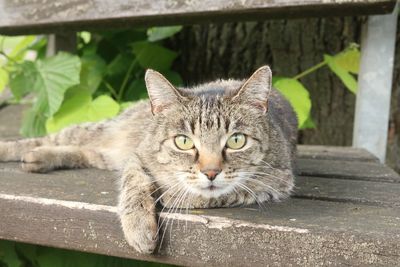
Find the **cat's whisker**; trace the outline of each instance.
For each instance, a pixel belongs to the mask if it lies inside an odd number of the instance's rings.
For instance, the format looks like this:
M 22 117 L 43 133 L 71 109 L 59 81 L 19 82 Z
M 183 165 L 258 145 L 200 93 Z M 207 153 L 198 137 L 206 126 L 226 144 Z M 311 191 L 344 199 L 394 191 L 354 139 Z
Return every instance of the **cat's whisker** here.
M 181 183 L 177 182 L 168 189 L 158 198 L 154 201 L 153 206 L 155 207 L 162 197 L 168 192 L 175 187 Z M 154 193 L 151 193 L 147 195 L 151 197 L 153 194 Z M 142 189 L 138 189 L 137 192 L 140 192 L 141 190 Z M 140 202 L 140 204 L 143 204 L 143 202 Z M 155 190 L 156 191 L 159 189 Z
M 248 187 L 242 183 L 237 183 L 237 185 L 249 193 L 254 199 L 258 205 L 261 209 L 261 210 L 266 211 L 266 206 L 258 200 L 258 199 L 255 192 Z
M 175 184 L 170 187 L 159 196 L 154 202 L 154 203 L 158 203 L 164 196 L 176 187 L 182 184 L 180 182 L 176 182 Z
M 189 194 L 189 197 L 191 197 L 187 199 L 186 204 L 186 215 L 189 215 L 189 211 L 190 203 L 191 203 L 193 199 L 193 195 L 191 194 Z M 188 225 L 188 219 L 186 219 L 185 222 L 185 232 L 186 232 Z
M 167 219 L 162 236 L 159 247 L 159 251 L 161 249 L 162 245 L 165 235 L 167 228 L 168 230 L 168 225 L 171 218 L 169 215 L 170 213 L 171 215 L 171 209 L 173 209 L 175 206 L 178 199 L 178 197 L 176 197 L 173 202 L 170 209 L 168 209 L 167 213 L 158 228 L 157 233 L 158 234 L 162 227 L 164 223 L 165 219 Z M 184 186 L 182 186 L 178 191 L 174 193 L 170 200 L 176 195 L 178 195 L 179 196 L 184 189 Z M 165 205 L 163 209 L 164 211 L 164 208 L 168 205 Z M 162 214 L 162 211 L 161 212 Z
M 179 199 L 176 205 L 176 207 L 174 211 L 171 212 L 175 213 L 178 212 L 178 208 L 179 209 L 179 213 L 181 213 L 181 207 L 180 207 L 189 190 L 189 188 L 187 188 L 184 192 L 183 194 L 182 194 L 178 197 Z M 173 225 L 175 220 L 173 218 L 171 223 L 170 230 L 170 241 L 172 236 L 172 231 Z M 179 221 L 177 222 L 179 223 Z M 179 224 L 177 225 L 179 226 Z
M 248 177 L 244 176 L 243 178 L 246 182 L 247 181 L 258 183 L 263 186 L 274 192 L 278 195 L 282 195 L 281 192 L 278 191 L 271 186 L 266 184 L 258 179 L 252 178 L 253 177 Z
M 287 185 L 291 185 L 291 183 L 281 178 L 268 173 L 258 172 L 250 172 L 240 171 L 239 174 L 248 175 L 254 176 L 259 178 L 266 179 L 275 180 L 280 181 L 286 184 Z
M 165 219 L 167 216 L 163 218 L 163 219 L 160 225 L 160 223 L 161 215 L 167 207 L 168 205 L 174 198 L 184 187 L 184 186 L 179 183 L 176 184 L 180 186 L 177 191 L 174 192 L 167 201 L 167 202 L 163 204 L 163 207 L 161 211 L 160 212 L 160 217 L 158 221 L 158 229 L 157 233 L 158 233 L 165 220 Z M 174 188 L 171 188 L 165 192 L 164 193 L 164 194 L 160 196 L 157 200 L 158 201 L 170 190 Z M 168 212 L 167 213 L 168 215 Z
M 169 220 L 169 217 L 168 215 L 172 212 L 171 211 L 174 207 L 178 198 L 176 197 L 178 196 L 183 192 L 184 188 L 184 187 L 182 184 L 181 187 L 171 196 L 170 197 L 168 201 L 162 206 L 164 206 L 160 213 L 164 213 L 163 212 L 165 209 L 166 208 L 168 209 L 166 213 L 166 215 L 163 219 L 161 223 L 158 228 L 159 228 L 158 231 L 160 230 L 163 225 L 166 218 L 168 218 L 167 220 Z M 173 199 L 172 204 L 169 209 L 167 207 L 169 203 Z

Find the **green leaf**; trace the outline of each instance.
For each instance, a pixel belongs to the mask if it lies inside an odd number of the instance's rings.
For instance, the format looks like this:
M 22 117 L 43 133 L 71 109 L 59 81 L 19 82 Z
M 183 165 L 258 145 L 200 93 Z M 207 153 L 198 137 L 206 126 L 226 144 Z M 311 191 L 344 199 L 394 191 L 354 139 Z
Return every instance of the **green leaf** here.
M 80 78 L 81 63 L 79 57 L 66 53 L 60 53 L 55 56 L 51 57 L 35 62 L 37 73 L 36 81 L 33 89 L 39 93 L 39 99 L 46 102 L 45 116 L 49 117 L 52 116 L 60 107 L 63 101 L 65 91 L 72 86 L 79 84 Z
M 300 82 L 294 79 L 288 78 L 282 78 L 280 77 L 275 79 L 274 86 L 278 91 L 280 91 L 291 104 L 298 117 L 298 122 L 300 129 L 309 117 L 311 109 L 311 102 L 308 91 Z
M 37 249 L 38 247 L 36 245 L 23 243 L 15 243 L 15 247 L 17 254 L 25 261 L 26 261 L 30 262 L 25 265 L 34 267 L 38 266 L 37 261 L 36 263 L 37 253 Z
M 123 111 L 124 111 L 132 106 L 134 103 L 133 101 L 127 101 L 129 102 L 124 102 L 120 103 L 120 110 Z
M 356 74 L 358 74 L 359 70 L 360 62 L 360 52 L 358 48 L 356 47 L 351 47 L 343 52 L 338 54 L 334 56 L 334 60 L 337 66 L 349 72 Z
M 37 76 L 37 72 L 34 62 L 26 61 L 19 65 L 16 71 L 11 73 L 10 82 L 10 88 L 13 95 L 18 102 L 25 95 L 33 90 L 33 85 L 35 84 Z
M 104 75 L 105 75 L 107 68 L 105 61 L 100 57 L 94 54 L 90 55 L 85 55 L 81 57 L 82 67 L 81 65 L 80 81 L 82 86 L 87 88 L 92 93 L 96 91 L 102 81 Z
M 2 92 L 8 83 L 9 81 L 9 73 L 7 71 L 0 67 L 0 93 Z
M 124 95 L 124 100 L 129 101 L 134 101 L 136 100 L 148 98 L 148 95 L 144 79 L 136 79 L 130 84 Z
M 101 95 L 94 99 L 88 109 L 87 113 L 88 121 L 96 122 L 105 119 L 111 118 L 118 114 L 120 109 L 120 107 L 118 103 L 108 95 Z
M 174 35 L 182 30 L 182 26 L 167 26 L 165 27 L 153 27 L 148 29 L 147 32 L 148 40 L 151 42 L 153 42 L 168 38 Z
M 83 41 L 86 45 L 87 44 L 90 42 L 91 38 L 91 33 L 86 31 L 81 31 L 83 32 L 79 32 L 78 35 Z
M 142 42 L 136 42 L 132 44 L 134 54 L 135 54 L 140 65 L 144 68 L 151 68 L 160 71 L 167 70 L 171 67 L 173 62 L 177 56 L 177 53 L 154 43 L 144 41 Z
M 169 71 L 164 71 L 163 74 L 173 85 L 177 86 L 181 86 L 183 83 L 182 76 L 181 78 L 180 74 L 174 71 L 173 71 L 167 70 Z
M 36 39 L 36 37 L 34 36 L 24 36 L 26 37 L 22 37 L 20 41 L 16 44 L 8 55 L 9 57 L 14 59 L 15 60 L 19 60 L 23 59 L 24 55 L 24 52 L 26 52 L 26 50 Z
M 100 256 L 98 255 L 85 253 L 83 252 L 63 250 L 52 248 L 40 247 L 37 258 L 38 265 L 41 267 L 96 267 L 96 259 Z
M 75 124 L 86 122 L 95 122 L 113 117 L 119 113 L 120 108 L 119 104 L 110 97 L 106 95 L 102 95 L 93 100 L 90 93 L 86 90 L 81 90 L 78 86 L 68 98 L 66 98 L 59 111 L 46 121 L 46 128 L 49 133 L 56 132 L 68 126 Z
M 312 118 L 311 115 L 307 118 L 307 120 L 301 125 L 302 126 L 298 128 L 302 129 L 312 129 L 316 128 L 316 124 Z
M 129 53 L 120 53 L 115 57 L 107 67 L 107 75 L 112 76 L 121 75 L 126 73 L 128 68 L 128 67 L 134 59 L 133 55 Z
M 0 263 L 2 262 L 6 263 L 8 267 L 20 267 L 22 266 L 22 262 L 19 258 L 17 254 L 15 249 L 15 245 L 13 242 L 2 240 L 0 240 Z
M 339 78 L 344 84 L 352 93 L 356 94 L 357 90 L 357 82 L 355 79 L 349 72 L 338 65 L 336 63 L 333 56 L 328 55 L 324 55 L 324 59 L 327 63 L 329 67 Z
M 20 36 L 16 37 L 8 36 L 0 36 L 0 44 L 2 44 L 2 47 L 0 47 L 0 50 L 4 49 L 3 50 L 8 56 L 9 57 L 15 60 L 21 60 L 23 56 L 26 49 L 36 40 L 36 36 Z
M 22 124 L 21 131 L 22 136 L 27 137 L 34 137 L 43 136 L 47 134 L 45 127 L 46 119 L 48 118 L 44 115 L 46 108 L 47 108 L 46 103 L 44 100 L 38 99 L 32 108 L 28 110 L 24 113 Z

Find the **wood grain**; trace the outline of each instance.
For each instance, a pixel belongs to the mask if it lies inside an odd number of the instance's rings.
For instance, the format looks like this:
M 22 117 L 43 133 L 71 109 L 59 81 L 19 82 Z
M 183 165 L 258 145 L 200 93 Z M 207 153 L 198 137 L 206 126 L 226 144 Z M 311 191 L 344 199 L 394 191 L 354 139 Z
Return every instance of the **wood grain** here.
M 311 176 L 331 178 L 348 179 L 387 182 L 395 182 L 400 183 L 400 179 L 398 174 L 390 168 L 382 164 L 374 162 L 355 161 L 345 160 L 332 160 L 318 159 L 300 158 L 297 159 L 298 176 Z
M 315 16 L 338 16 L 376 14 L 388 13 L 392 10 L 396 0 L 295 0 L 291 1 L 273 0 L 266 1 L 254 0 L 196 0 L 192 1 L 180 0 L 172 0 L 168 1 L 160 0 L 146 1 L 138 0 L 128 1 L 118 0 L 114 1 L 100 0 L 74 0 L 70 1 L 24 0 L 16 1 L 0 0 L 0 34 L 19 34 L 73 31 L 92 29 L 117 28 L 128 28 L 141 26 L 185 24 L 248 20 L 262 20 L 276 18 L 291 18 Z

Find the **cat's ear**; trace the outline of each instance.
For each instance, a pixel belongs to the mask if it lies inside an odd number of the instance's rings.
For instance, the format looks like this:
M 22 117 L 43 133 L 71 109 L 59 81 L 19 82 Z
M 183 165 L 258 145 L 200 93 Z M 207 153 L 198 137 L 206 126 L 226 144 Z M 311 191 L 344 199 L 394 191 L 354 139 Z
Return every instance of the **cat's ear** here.
M 263 66 L 258 69 L 252 74 L 250 78 L 246 80 L 244 84 L 241 87 L 233 98 L 238 100 L 243 103 L 244 102 L 262 110 L 265 114 L 268 109 L 268 100 L 269 96 L 272 86 L 272 74 L 271 69 L 267 66 Z
M 179 102 L 179 98 L 183 98 L 180 93 L 163 75 L 156 71 L 148 69 L 145 74 L 145 81 L 152 108 L 152 113 L 156 114 L 164 110 L 170 106 L 174 104 Z

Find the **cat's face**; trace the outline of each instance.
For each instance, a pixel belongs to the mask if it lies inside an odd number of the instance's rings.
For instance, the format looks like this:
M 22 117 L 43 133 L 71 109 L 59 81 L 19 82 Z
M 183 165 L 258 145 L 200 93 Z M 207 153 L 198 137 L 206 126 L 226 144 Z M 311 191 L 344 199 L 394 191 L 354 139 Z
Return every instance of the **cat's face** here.
M 187 106 L 169 120 L 166 130 L 165 141 L 162 145 L 162 156 L 169 158 L 169 167 L 174 169 L 178 180 L 192 193 L 198 194 L 208 197 L 216 197 L 233 191 L 244 186 L 250 172 L 257 172 L 259 163 L 262 165 L 263 151 L 267 146 L 268 141 L 262 133 L 266 127 L 265 119 L 253 115 L 248 117 L 241 115 L 245 112 L 250 112 L 243 106 L 233 110 L 227 107 L 229 101 L 219 98 L 200 98 L 189 101 Z M 188 117 L 188 113 L 193 114 Z
M 270 89 L 271 74 L 269 68 L 260 68 L 247 82 L 233 81 L 223 81 L 207 84 L 195 89 L 175 89 L 159 74 L 155 72 L 147 75 L 146 80 L 152 103 L 153 112 L 159 122 L 159 131 L 161 133 L 159 154 L 155 155 L 163 167 L 157 169 L 163 183 L 171 187 L 175 186 L 177 191 L 181 190 L 208 198 L 217 197 L 237 191 L 253 191 L 254 187 L 259 187 L 264 183 L 256 179 L 264 173 L 268 165 L 263 159 L 268 146 L 268 125 L 265 116 L 267 109 L 267 101 Z

